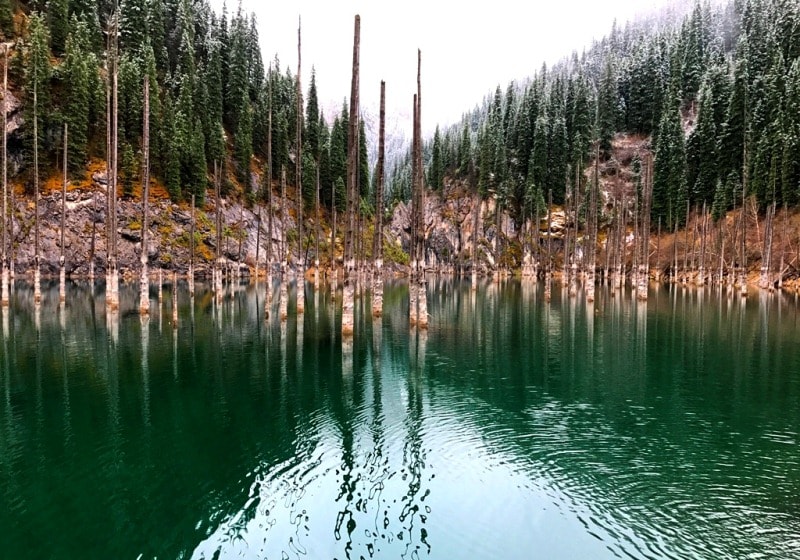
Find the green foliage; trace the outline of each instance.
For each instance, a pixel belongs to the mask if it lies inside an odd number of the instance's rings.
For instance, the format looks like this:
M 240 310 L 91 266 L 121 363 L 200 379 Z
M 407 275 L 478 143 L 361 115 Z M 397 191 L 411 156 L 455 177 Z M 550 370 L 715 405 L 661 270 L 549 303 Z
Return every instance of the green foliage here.
M 676 104 L 672 103 L 668 105 L 662 116 L 656 148 L 654 168 L 653 195 L 651 218 L 653 222 L 662 219 L 669 230 L 683 222 L 688 194 L 686 174 L 686 159 L 684 138 L 680 114 Z
M 429 167 L 428 178 L 428 183 L 429 187 L 435 190 L 439 190 L 443 187 L 444 169 L 441 141 L 441 136 L 437 125 L 434 136 L 431 159 L 431 163 Z
M 68 33 L 69 35 L 69 0 L 48 0 L 47 5 L 47 18 L 50 31 L 50 45 L 53 53 L 60 55 L 64 54 Z
M 14 25 L 12 9 L 10 0 L 0 0 L 0 36 L 3 40 L 7 40 L 13 37 L 14 29 Z
M 404 251 L 399 243 L 392 242 L 384 238 L 383 243 L 383 257 L 385 262 L 390 263 L 394 263 L 406 266 L 410 263 L 410 256 Z
M 123 196 L 129 197 L 132 196 L 135 183 L 138 178 L 138 162 L 131 144 L 127 142 L 123 142 L 121 152 L 120 180 L 122 188 Z
M 66 98 L 65 119 L 69 126 L 69 141 L 68 164 L 70 171 L 77 172 L 84 170 L 87 159 L 87 147 L 92 117 L 92 91 L 97 88 L 97 60 L 90 50 L 88 29 L 85 23 L 72 16 L 72 31 L 67 39 L 65 59 L 60 72 L 67 92 Z

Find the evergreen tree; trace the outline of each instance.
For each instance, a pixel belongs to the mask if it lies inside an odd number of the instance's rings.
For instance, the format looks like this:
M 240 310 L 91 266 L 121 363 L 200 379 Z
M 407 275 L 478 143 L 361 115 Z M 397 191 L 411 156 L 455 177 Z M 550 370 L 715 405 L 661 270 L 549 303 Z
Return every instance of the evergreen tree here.
M 688 182 L 693 186 L 691 196 L 692 202 L 710 202 L 714 199 L 718 178 L 717 130 L 713 112 L 714 106 L 713 92 L 710 85 L 706 83 L 700 90 L 700 103 L 697 126 L 688 141 L 687 151 L 692 162 L 689 173 Z
M 133 149 L 130 143 L 123 140 L 121 148 L 120 182 L 122 187 L 123 196 L 128 197 L 132 196 L 135 184 L 138 178 L 138 162 Z
M 32 161 L 33 143 L 37 142 L 40 155 L 45 153 L 45 144 L 44 140 L 51 120 L 52 110 L 50 91 L 51 68 L 49 57 L 49 35 L 43 17 L 37 13 L 32 13 L 28 21 L 28 40 L 24 47 L 24 78 L 23 87 L 27 99 L 26 110 L 26 122 L 33 122 L 34 105 L 33 100 L 35 89 L 37 98 L 38 136 L 34 140 L 32 127 L 26 127 L 26 141 L 28 161 Z M 39 161 L 40 165 L 44 158 L 40 156 Z
M 362 198 L 369 198 L 369 186 L 370 188 L 369 171 L 370 168 L 368 155 L 364 120 L 361 118 L 359 124 L 359 130 L 358 177 L 359 196 Z
M 69 0 L 48 0 L 47 5 L 47 18 L 50 31 L 50 45 L 54 54 L 60 55 L 65 52 L 66 41 L 69 33 Z
M 611 144 L 614 134 L 617 129 L 618 96 L 617 83 L 613 60 L 611 56 L 607 58 L 599 88 L 598 95 L 597 120 L 598 131 L 600 143 L 600 149 L 606 157 L 611 153 Z
M 686 177 L 686 163 L 685 144 L 679 108 L 679 100 L 677 96 L 673 96 L 674 101 L 666 107 L 661 120 L 655 154 L 653 192 L 651 215 L 653 223 L 662 218 L 668 229 L 672 229 L 676 223 L 680 225 L 685 217 L 684 211 L 688 197 L 688 191 Z
M 134 54 L 140 53 L 149 39 L 148 20 L 148 8 L 151 6 L 149 0 L 121 0 L 119 7 L 120 19 L 120 46 L 122 50 Z
M 304 138 L 304 149 L 311 152 L 316 160 L 320 157 L 320 114 L 317 93 L 315 71 L 312 67 L 311 79 L 307 96 L 305 125 Z
M 428 175 L 428 182 L 431 189 L 436 190 L 440 190 L 443 184 L 444 174 L 442 155 L 441 138 L 438 125 L 435 131 L 432 149 L 431 162 Z
M 10 0 L 0 0 L 0 38 L 7 40 L 12 38 L 14 33 L 14 25 L 13 14 Z
M 70 143 L 68 157 L 68 164 L 70 171 L 75 172 L 82 171 L 86 165 L 92 100 L 91 96 L 92 80 L 96 79 L 96 59 L 90 53 L 89 37 L 86 23 L 72 16 L 72 31 L 67 39 L 65 59 L 61 71 L 67 93 L 64 97 L 65 103 L 65 119 L 69 126 L 69 135 Z
M 161 166 L 164 176 L 164 182 L 167 190 L 172 200 L 177 202 L 181 197 L 181 164 L 177 132 L 178 134 L 175 111 L 169 90 L 167 90 L 164 95 L 162 136 L 161 140 L 163 148 L 161 155 Z
M 240 106 L 240 111 L 237 120 L 239 125 L 238 130 L 234 138 L 237 171 L 237 175 L 246 193 L 249 189 L 250 169 L 250 162 L 253 154 L 252 135 L 252 111 L 248 101 L 243 100 Z

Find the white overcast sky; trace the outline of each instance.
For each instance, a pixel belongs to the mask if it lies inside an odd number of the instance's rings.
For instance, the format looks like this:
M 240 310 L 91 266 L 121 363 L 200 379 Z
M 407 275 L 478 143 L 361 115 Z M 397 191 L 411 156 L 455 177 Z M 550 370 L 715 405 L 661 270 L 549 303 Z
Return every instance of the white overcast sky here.
M 289 65 L 295 73 L 297 64 L 297 18 L 302 17 L 302 88 L 307 92 L 312 64 L 316 70 L 318 97 L 327 114 L 339 108 L 350 91 L 354 14 L 361 15 L 361 107 L 371 114 L 377 113 L 381 79 L 386 81 L 387 113 L 397 115 L 409 115 L 416 86 L 416 52 L 422 50 L 422 107 L 423 129 L 429 132 L 438 124 L 452 123 L 477 104 L 499 84 L 504 89 L 510 80 L 521 80 L 537 71 L 544 62 L 551 64 L 608 33 L 615 18 L 620 25 L 640 14 L 650 13 L 669 4 L 671 0 L 515 0 L 491 0 L 478 3 L 429 0 L 410 0 L 390 2 L 358 0 L 310 0 L 286 1 L 242 0 L 242 10 L 256 14 L 265 65 L 277 54 L 283 70 Z M 237 0 L 228 0 L 228 14 L 236 13 Z M 222 0 L 210 0 L 217 12 L 221 12 Z

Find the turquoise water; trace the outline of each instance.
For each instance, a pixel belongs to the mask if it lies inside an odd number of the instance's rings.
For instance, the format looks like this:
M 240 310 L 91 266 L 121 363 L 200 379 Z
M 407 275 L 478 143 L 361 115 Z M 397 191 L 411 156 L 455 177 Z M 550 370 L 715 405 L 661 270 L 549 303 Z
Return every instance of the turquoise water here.
M 18 283 L 9 308 L 0 314 L 0 558 L 587 558 L 797 558 L 800 554 L 800 319 L 794 297 L 754 293 L 744 302 L 711 291 L 654 288 L 646 305 L 599 289 L 594 306 L 555 290 L 553 301 L 544 303 L 541 285 L 484 284 L 474 293 L 466 282 L 432 282 L 429 287 L 430 330 L 417 332 L 407 326 L 408 289 L 402 282 L 386 286 L 384 317 L 376 322 L 357 304 L 356 336 L 343 346 L 336 324 L 342 306 L 306 284 L 306 313 L 280 324 L 275 314 L 264 320 L 264 284 L 232 287 L 219 306 L 207 291 L 191 299 L 180 284 L 178 329 L 171 324 L 171 287 L 167 287 L 161 313 L 153 292 L 153 314 L 143 322 L 136 311 L 137 286 L 122 286 L 120 313 L 106 314 L 102 289 L 73 283 L 65 307 L 58 306 L 56 286 L 48 286 L 37 312 L 29 289 Z

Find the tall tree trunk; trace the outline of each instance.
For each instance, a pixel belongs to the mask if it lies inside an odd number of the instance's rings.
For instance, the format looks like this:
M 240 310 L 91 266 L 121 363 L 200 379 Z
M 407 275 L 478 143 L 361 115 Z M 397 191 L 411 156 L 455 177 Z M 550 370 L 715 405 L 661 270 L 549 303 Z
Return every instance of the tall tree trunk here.
M 418 268 L 417 280 L 419 284 L 417 295 L 418 299 L 417 308 L 417 326 L 422 329 L 427 329 L 428 325 L 427 300 L 427 292 L 425 274 L 425 199 L 424 170 L 422 158 L 421 97 L 421 50 L 418 50 L 417 84 L 416 107 L 416 122 L 415 131 L 417 152 L 416 156 L 417 166 L 416 188 L 418 193 L 417 222 L 418 226 L 416 230 L 417 242 L 417 264 Z
M 118 214 L 117 201 L 118 179 L 118 140 L 119 120 L 118 116 L 119 82 L 119 52 L 118 47 L 119 13 L 115 12 L 113 22 L 112 45 L 112 59 L 113 65 L 112 80 L 112 118 L 111 125 L 112 129 L 111 144 L 112 173 L 110 186 L 112 211 L 110 216 L 111 226 L 111 297 L 109 303 L 112 310 L 118 309 L 119 305 L 118 247 L 117 238 L 117 224 Z
M 59 302 L 64 303 L 66 299 L 65 278 L 65 240 L 66 218 L 66 201 L 67 183 L 68 145 L 68 126 L 65 122 L 64 127 L 63 179 L 62 186 L 61 209 L 60 254 L 59 263 Z
M 143 216 L 142 235 L 140 261 L 141 266 L 140 287 L 140 303 L 139 310 L 142 315 L 149 314 L 150 303 L 149 298 L 149 289 L 148 266 L 149 249 L 148 245 L 149 237 L 149 189 L 150 175 L 149 148 L 149 76 L 145 73 L 144 82 L 143 135 L 142 148 L 143 157 L 142 168 L 142 194 Z M 189 273 L 192 274 L 192 252 L 190 249 L 190 262 Z M 193 236 L 190 234 L 190 242 L 193 250 Z
M 297 315 L 304 314 L 305 298 L 305 283 L 306 253 L 304 247 L 304 237 L 303 208 L 304 204 L 302 188 L 302 110 L 303 106 L 301 82 L 301 29 L 300 22 L 298 18 L 298 63 L 296 83 L 296 109 L 297 113 L 296 132 L 297 150 L 295 162 L 296 166 L 297 208 L 297 230 L 298 260 L 296 286 L 296 303 Z
M 13 224 L 13 220 L 9 219 L 8 196 L 8 189 L 7 172 L 8 168 L 7 153 L 7 136 L 8 96 L 8 43 L 4 43 L 3 89 L 3 121 L 2 154 L 3 198 L 2 249 L 2 283 L 0 299 L 0 304 L 4 307 L 8 306 L 10 302 L 9 291 L 9 270 L 10 252 L 9 245 L 13 243 L 13 238 L 8 231 L 11 224 Z
M 40 239 L 39 216 L 39 184 L 38 161 L 38 103 L 37 82 L 34 78 L 33 101 L 33 164 L 34 186 L 34 236 L 35 240 L 34 255 L 34 302 L 38 304 L 41 300 L 40 258 Z
M 195 218 L 196 204 L 195 195 L 193 192 L 191 199 L 190 231 L 190 244 L 189 267 L 187 275 L 189 293 L 190 297 L 194 297 L 195 293 L 194 265 L 195 251 Z
M 273 232 L 273 200 L 272 177 L 273 170 L 272 147 L 272 62 L 269 66 L 268 84 L 268 120 L 267 143 L 267 171 L 263 180 L 266 181 L 268 213 L 268 221 L 266 265 L 267 269 L 266 276 L 266 285 L 267 295 L 265 304 L 268 308 L 271 303 L 272 277 L 272 254 Z
M 345 284 L 343 298 L 342 325 L 342 336 L 352 336 L 354 332 L 354 292 L 353 281 L 350 277 L 355 267 L 354 259 L 355 237 L 357 235 L 355 217 L 358 201 L 357 185 L 358 181 L 359 125 L 360 111 L 359 107 L 360 37 L 360 16 L 356 15 L 354 21 L 354 34 L 350 105 L 348 125 L 347 162 L 347 209 L 344 254 Z
M 382 316 L 383 302 L 382 255 L 383 235 L 383 196 L 385 173 L 384 167 L 385 155 L 385 81 L 381 81 L 380 92 L 379 127 L 378 155 L 376 171 L 375 214 L 375 223 L 373 241 L 373 277 L 372 312 L 374 318 Z
M 222 298 L 222 229 L 223 227 L 221 213 L 221 207 L 222 203 L 221 196 L 221 167 L 219 161 L 215 161 L 214 171 L 215 183 L 215 209 L 216 243 L 216 252 L 213 276 L 215 298 L 217 302 L 221 302 Z
M 345 274 L 348 278 L 355 266 L 354 257 L 356 229 L 355 214 L 357 210 L 358 198 L 357 186 L 358 180 L 359 127 L 360 111 L 359 105 L 360 55 L 360 15 L 355 16 L 350 106 L 348 125 L 347 162 L 347 211 L 345 237 L 344 258 Z

